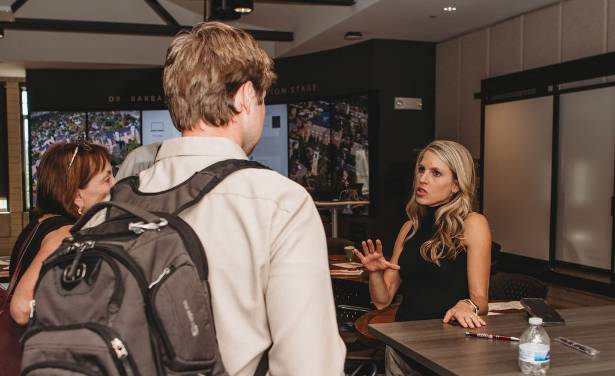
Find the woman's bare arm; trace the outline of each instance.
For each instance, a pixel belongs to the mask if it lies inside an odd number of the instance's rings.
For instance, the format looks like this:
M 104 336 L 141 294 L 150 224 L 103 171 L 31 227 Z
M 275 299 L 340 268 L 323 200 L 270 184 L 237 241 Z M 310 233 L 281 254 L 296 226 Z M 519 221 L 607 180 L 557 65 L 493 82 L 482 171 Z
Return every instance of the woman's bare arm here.
M 30 302 L 33 298 L 33 291 L 39 276 L 43 261 L 57 249 L 64 238 L 71 236 L 69 231 L 72 226 L 68 225 L 57 229 L 46 235 L 41 244 L 40 248 L 32 262 L 21 278 L 16 288 L 10 304 L 10 312 L 12 317 L 18 324 L 23 325 L 27 324 L 29 318 L 30 308 Z
M 484 216 L 478 213 L 469 214 L 464 223 L 464 242 L 467 252 L 467 274 L 470 298 L 474 303 L 478 305 L 480 314 L 487 314 L 488 311 L 489 281 L 491 262 L 491 234 L 488 222 Z
M 369 279 L 370 296 L 374 305 L 379 309 L 385 308 L 391 304 L 401 283 L 400 271 L 397 269 L 388 268 L 383 271 L 370 272 Z M 397 266 L 403 247 L 405 239 L 409 232 L 412 226 L 412 221 L 407 221 L 401 228 L 399 232 L 393 248 L 393 252 L 390 263 Z

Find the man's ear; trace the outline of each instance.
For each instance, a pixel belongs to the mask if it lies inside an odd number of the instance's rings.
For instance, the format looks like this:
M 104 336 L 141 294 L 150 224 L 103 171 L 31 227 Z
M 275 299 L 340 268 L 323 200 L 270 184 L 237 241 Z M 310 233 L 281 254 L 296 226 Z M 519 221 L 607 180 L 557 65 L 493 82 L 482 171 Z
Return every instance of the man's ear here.
M 252 101 L 257 100 L 255 91 L 254 87 L 251 81 L 247 81 L 239 87 L 235 95 L 234 100 L 234 108 L 239 112 L 247 111 L 245 112 L 249 114 L 251 110 Z

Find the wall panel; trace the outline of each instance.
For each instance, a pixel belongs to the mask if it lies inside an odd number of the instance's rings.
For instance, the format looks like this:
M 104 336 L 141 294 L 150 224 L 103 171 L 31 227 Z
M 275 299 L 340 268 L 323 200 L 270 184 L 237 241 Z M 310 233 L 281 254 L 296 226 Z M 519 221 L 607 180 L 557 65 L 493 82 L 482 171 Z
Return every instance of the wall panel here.
M 489 220 L 493 235 L 493 240 L 501 244 L 504 252 L 548 261 L 549 253 L 552 141 L 553 97 L 543 97 L 486 106 L 485 112 L 484 194 L 484 212 Z
M 615 146 L 615 87 L 604 88 L 563 94 L 560 100 L 560 144 L 556 252 L 557 260 L 610 270 L 611 263 L 613 218 L 611 214 L 611 200 L 613 193 Z
M 522 17 L 517 17 L 493 26 L 490 31 L 489 44 L 489 57 L 490 61 L 489 65 L 490 69 L 489 76 L 497 76 L 516 72 L 521 70 L 522 36 Z
M 559 63 L 560 59 L 561 34 L 560 29 L 561 22 L 560 15 L 560 6 L 556 5 L 524 15 L 523 36 L 523 70 Z
M 480 91 L 480 83 L 482 79 L 486 78 L 488 69 L 488 58 L 487 54 L 488 38 L 488 30 L 485 29 L 463 36 L 461 40 L 461 79 L 460 102 L 461 106 L 460 115 L 460 129 L 459 142 L 466 146 L 475 158 L 480 157 L 480 100 L 474 99 L 474 94 Z
M 459 137 L 459 111 L 460 109 L 458 92 L 460 88 L 459 76 L 460 64 L 460 39 L 455 39 L 450 41 L 437 45 L 436 52 L 436 101 L 438 110 L 435 117 L 436 125 L 436 138 L 440 139 L 457 140 Z
M 562 3 L 562 60 L 564 61 L 577 59 L 606 52 L 605 47 L 606 30 L 605 19 L 605 0 L 571 0 Z

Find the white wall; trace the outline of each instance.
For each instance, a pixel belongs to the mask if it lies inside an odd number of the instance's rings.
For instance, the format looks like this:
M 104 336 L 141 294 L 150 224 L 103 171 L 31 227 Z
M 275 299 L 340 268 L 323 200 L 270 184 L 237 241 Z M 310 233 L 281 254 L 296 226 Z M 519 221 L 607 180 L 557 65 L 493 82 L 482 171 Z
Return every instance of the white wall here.
M 608 52 L 615 51 L 615 0 L 567 0 L 552 6 L 513 18 L 480 30 L 438 44 L 436 52 L 437 67 L 436 72 L 436 137 L 458 141 L 467 146 L 475 158 L 480 157 L 480 100 L 474 98 L 474 94 L 480 92 L 480 81 L 485 78 L 506 74 Z

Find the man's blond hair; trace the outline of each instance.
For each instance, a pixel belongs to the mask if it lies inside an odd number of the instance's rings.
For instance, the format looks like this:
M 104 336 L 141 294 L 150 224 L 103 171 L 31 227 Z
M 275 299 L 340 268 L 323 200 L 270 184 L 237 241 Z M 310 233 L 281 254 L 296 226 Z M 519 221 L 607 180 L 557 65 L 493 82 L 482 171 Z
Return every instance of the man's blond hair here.
M 252 82 L 260 104 L 266 92 L 276 77 L 273 71 L 273 61 L 249 34 L 242 30 L 217 22 L 204 22 L 194 26 L 192 30 L 179 34 L 172 42 L 167 52 L 163 76 L 163 87 L 168 107 L 175 126 L 180 131 L 190 130 L 201 120 L 215 126 L 225 126 L 238 112 L 234 105 L 234 97 L 238 89 L 248 81 Z

